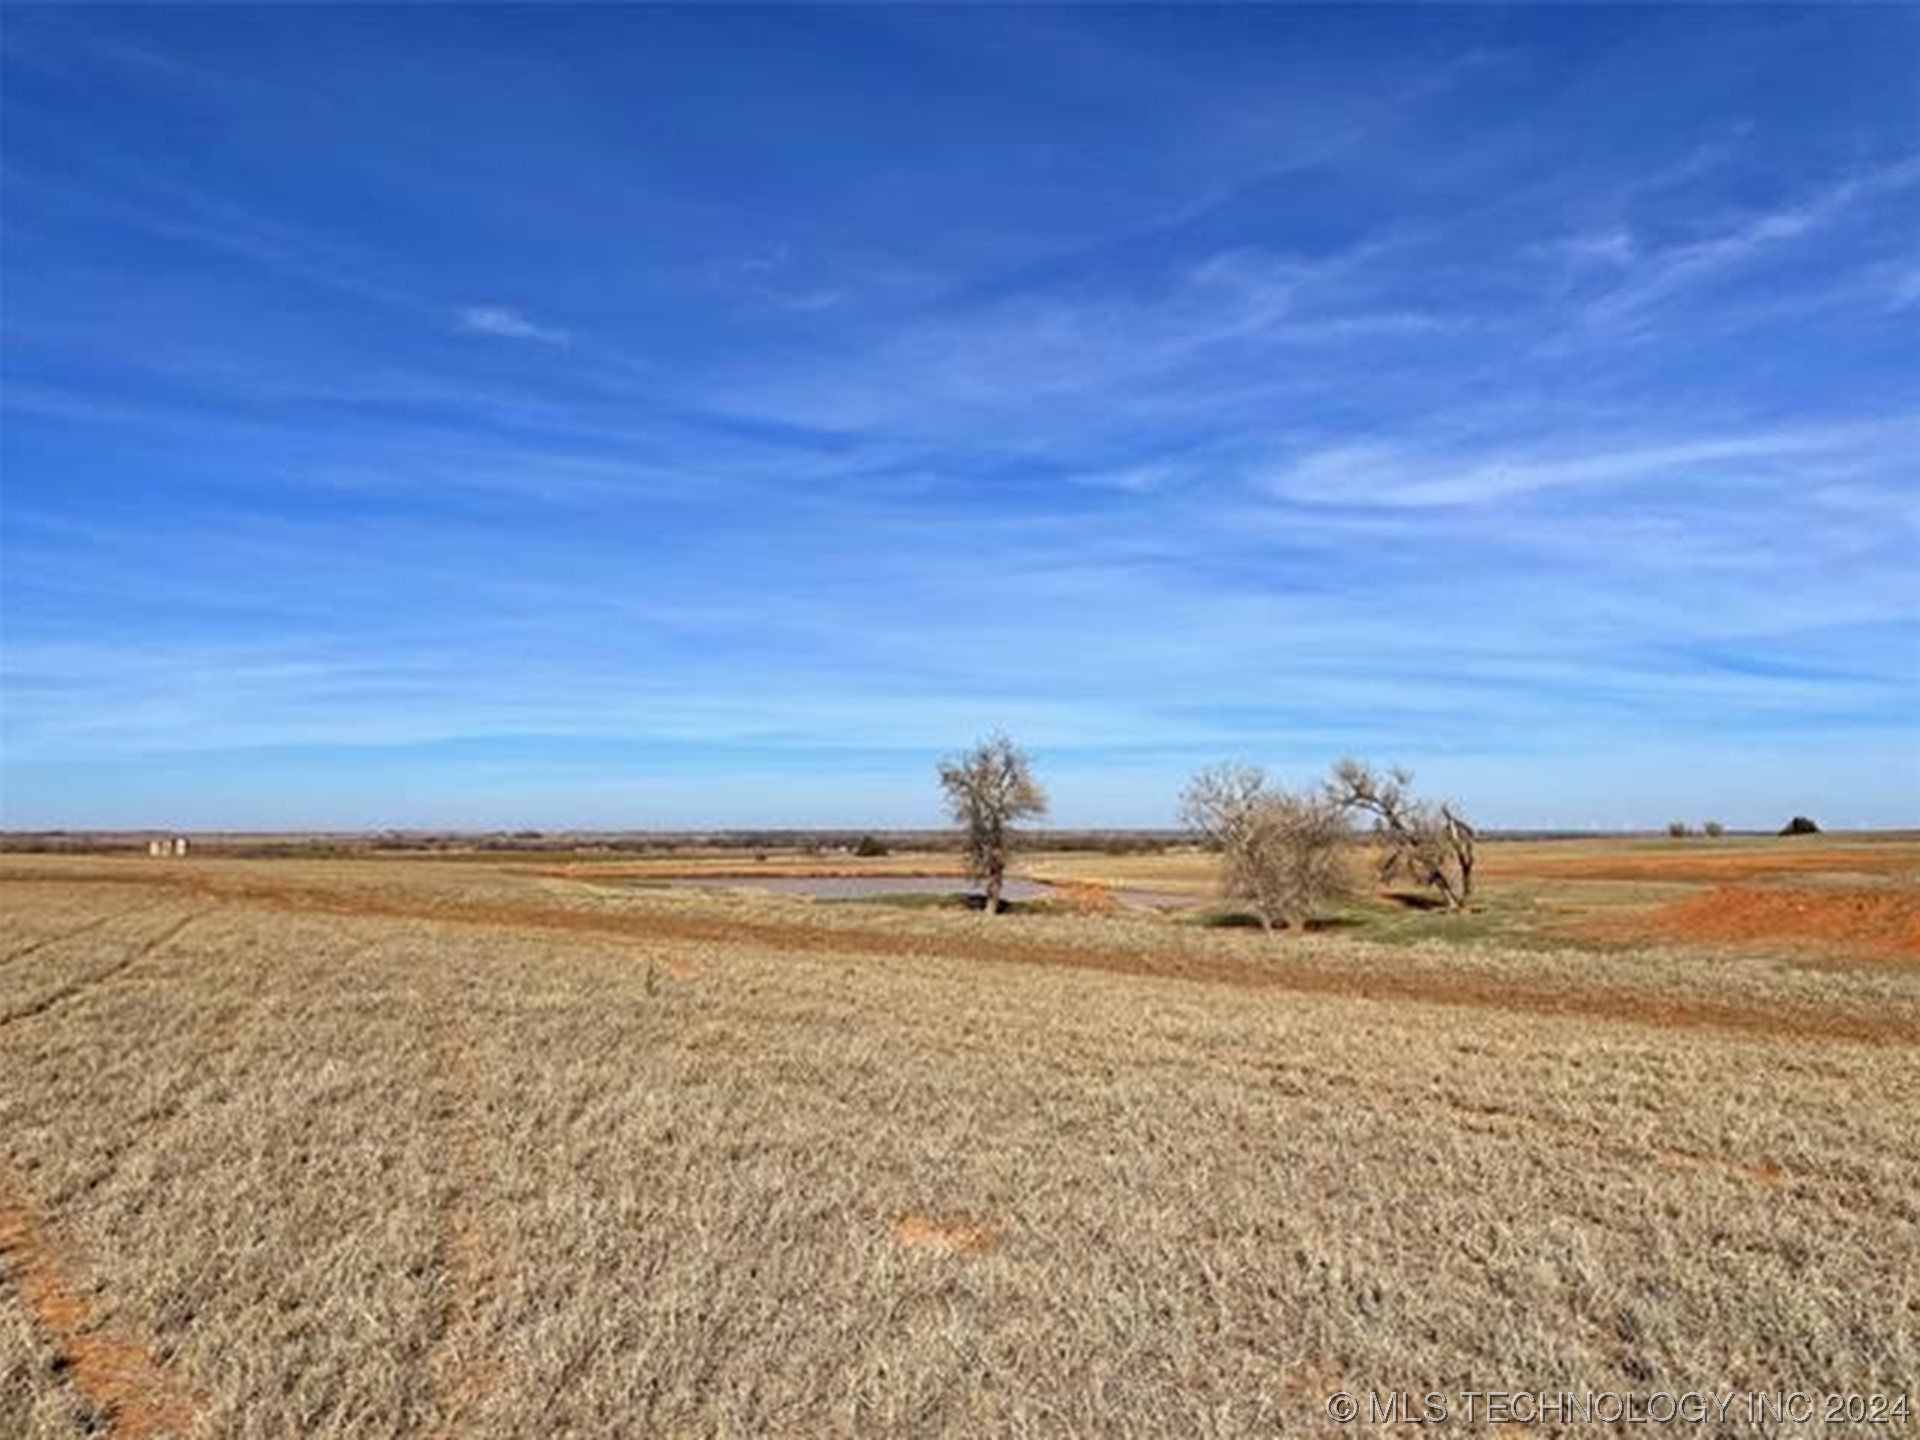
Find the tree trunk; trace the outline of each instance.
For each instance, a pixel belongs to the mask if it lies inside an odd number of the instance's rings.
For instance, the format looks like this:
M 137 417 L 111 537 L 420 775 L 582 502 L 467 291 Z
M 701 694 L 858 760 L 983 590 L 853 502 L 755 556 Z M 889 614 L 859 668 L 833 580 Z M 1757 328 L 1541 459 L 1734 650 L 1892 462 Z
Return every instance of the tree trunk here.
M 1471 900 L 1475 854 L 1475 834 L 1471 826 L 1454 814 L 1449 806 L 1441 809 L 1447 826 L 1447 836 L 1459 873 L 1458 902 L 1454 908 L 1465 909 Z
M 987 875 L 985 885 L 985 912 L 989 915 L 998 915 L 1001 907 L 1001 895 L 1004 883 L 1004 871 L 996 867 Z

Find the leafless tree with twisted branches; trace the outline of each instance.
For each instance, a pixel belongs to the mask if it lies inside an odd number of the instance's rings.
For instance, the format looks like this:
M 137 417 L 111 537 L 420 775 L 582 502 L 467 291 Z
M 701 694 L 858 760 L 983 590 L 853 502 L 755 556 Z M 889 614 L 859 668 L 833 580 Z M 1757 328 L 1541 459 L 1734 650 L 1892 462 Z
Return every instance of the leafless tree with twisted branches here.
M 1382 846 L 1380 877 L 1388 882 L 1402 878 L 1437 892 L 1446 910 L 1465 910 L 1472 898 L 1476 832 L 1449 802 L 1420 801 L 1411 793 L 1412 774 L 1398 767 L 1382 773 L 1360 760 L 1345 758 L 1336 764 L 1325 791 L 1329 800 L 1346 811 L 1372 816 L 1375 836 Z
M 1044 790 L 1033 777 L 1029 758 L 1003 734 L 995 734 L 962 755 L 950 758 L 939 766 L 939 778 L 951 817 L 963 830 L 963 845 L 969 875 L 984 885 L 986 914 L 997 914 L 1001 909 L 1006 869 L 1016 838 L 1014 827 L 1020 819 L 1045 816 L 1048 803 Z

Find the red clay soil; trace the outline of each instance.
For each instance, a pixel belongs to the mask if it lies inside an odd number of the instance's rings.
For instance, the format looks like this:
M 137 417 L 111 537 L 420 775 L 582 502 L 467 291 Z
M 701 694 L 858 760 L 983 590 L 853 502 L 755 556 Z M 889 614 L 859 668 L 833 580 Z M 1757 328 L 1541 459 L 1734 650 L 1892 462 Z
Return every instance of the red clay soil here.
M 1640 923 L 1649 935 L 1688 943 L 1763 944 L 1770 942 L 1815 942 L 1851 954 L 1920 961 L 1920 897 L 1908 892 L 1769 889 L 1722 886 L 1657 909 Z
M 93 1409 L 106 1418 L 108 1434 L 123 1440 L 138 1440 L 183 1434 L 193 1426 L 197 1407 L 168 1377 L 148 1349 L 128 1335 L 99 1324 L 86 1299 L 77 1291 L 36 1212 L 10 1168 L 0 1161 L 0 1262 L 41 1330 L 53 1344 L 67 1375 Z
M 1545 879 L 1732 883 L 1760 877 L 1842 873 L 1899 876 L 1920 868 L 1920 855 L 1911 844 L 1825 845 L 1791 848 L 1791 842 L 1781 842 L 1781 847 L 1689 853 L 1674 850 L 1643 854 L 1557 855 L 1525 851 L 1510 854 L 1491 844 L 1482 853 L 1479 874 L 1490 879 L 1540 878 Z
M 884 957 L 940 956 L 989 963 L 1067 968 L 1285 992 L 1440 1005 L 1725 1032 L 1772 1038 L 1795 1037 L 1905 1047 L 1920 1046 L 1920 1020 L 1906 1012 L 1802 1005 L 1754 999 L 1710 1000 L 1544 980 L 1535 984 L 1468 970 L 1355 970 L 1336 956 L 1290 947 L 1270 960 L 1243 955 L 1112 948 L 1037 942 L 1009 923 L 1005 935 L 912 934 L 825 923 L 802 925 L 722 914 L 570 909 L 558 904 L 457 898 L 436 905 L 403 891 L 329 889 L 318 883 L 275 884 L 216 872 L 136 872 L 122 870 L 61 871 L 59 882 L 178 887 L 203 896 L 303 913 L 596 933 L 646 940 L 757 944 L 777 951 Z M 0 870 L 0 879 L 48 880 L 49 872 Z
M 982 1254 L 996 1247 L 998 1238 L 989 1227 L 964 1220 L 940 1221 L 917 1215 L 899 1217 L 894 1226 L 894 1239 L 902 1248 L 939 1254 Z

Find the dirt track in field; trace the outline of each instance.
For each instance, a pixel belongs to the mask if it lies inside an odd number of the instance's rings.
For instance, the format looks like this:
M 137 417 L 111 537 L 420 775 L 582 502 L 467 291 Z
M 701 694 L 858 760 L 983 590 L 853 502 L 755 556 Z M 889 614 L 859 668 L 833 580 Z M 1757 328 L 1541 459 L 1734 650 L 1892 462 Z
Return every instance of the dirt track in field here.
M 101 1324 L 83 1294 L 60 1247 L 52 1240 L 22 1181 L 0 1157 L 0 1265 L 55 1348 L 56 1359 L 92 1408 L 106 1419 L 106 1433 L 121 1440 L 142 1440 L 181 1433 L 193 1424 L 197 1407 L 155 1359 L 150 1346 L 118 1329 Z
M 441 1221 L 437 1260 L 447 1280 L 447 1297 L 427 1365 L 439 1419 L 429 1433 L 433 1440 L 453 1440 L 462 1433 L 462 1423 L 495 1383 L 497 1368 L 487 1356 L 483 1319 L 496 1287 L 491 1255 L 492 1245 L 475 1198 L 484 1188 L 478 1101 L 468 1038 L 457 1017 L 463 1012 L 456 998 L 448 996 L 435 1011 L 431 1042 L 439 1070 L 441 1091 L 436 1100 L 445 1134 L 452 1188 Z
M 149 872 L 65 869 L 58 873 L 0 870 L 0 878 L 171 887 L 209 898 L 298 912 L 394 918 L 477 926 L 573 931 L 696 943 L 750 943 L 775 951 L 893 957 L 936 955 L 989 963 L 1082 969 L 1270 991 L 1429 1004 L 1769 1036 L 1851 1041 L 1882 1046 L 1920 1046 L 1920 1020 L 1905 1013 L 1745 1000 L 1718 1001 L 1564 983 L 1531 983 L 1467 971 L 1353 969 L 1303 946 L 1277 960 L 1176 949 L 1047 943 L 1010 929 L 1005 939 L 985 932 L 908 933 L 823 920 L 801 924 L 687 911 L 590 909 L 465 897 L 441 906 L 412 893 L 360 886 L 272 883 L 255 878 L 178 869 Z

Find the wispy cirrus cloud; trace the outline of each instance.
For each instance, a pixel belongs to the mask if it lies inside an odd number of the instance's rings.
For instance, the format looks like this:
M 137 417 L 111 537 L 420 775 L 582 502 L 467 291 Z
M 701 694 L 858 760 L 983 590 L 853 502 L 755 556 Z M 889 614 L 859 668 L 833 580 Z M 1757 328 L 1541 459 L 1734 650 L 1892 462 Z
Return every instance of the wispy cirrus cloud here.
M 571 340 L 570 332 L 536 323 L 512 307 L 492 305 L 464 306 L 457 314 L 457 326 L 463 333 L 509 339 L 532 341 L 551 344 L 566 344 Z
M 1623 444 L 1615 437 L 1589 436 L 1547 442 L 1354 442 L 1311 451 L 1261 477 L 1262 486 L 1273 495 L 1295 503 L 1394 508 L 1438 508 L 1494 504 L 1541 492 L 1751 478 L 1788 466 L 1798 477 L 1845 476 L 1920 444 L 1920 416 L 1903 416 L 1859 422 L 1645 439 Z
M 1630 325 L 1646 321 L 1661 304 L 1694 287 L 1713 283 L 1834 225 L 1861 208 L 1907 192 L 1920 183 L 1920 155 L 1841 178 L 1793 202 L 1747 214 L 1706 237 L 1654 249 L 1636 248 L 1629 237 L 1626 250 L 1613 257 L 1627 267 L 1620 284 L 1591 302 L 1584 313 L 1588 323 L 1600 325 Z M 1583 258 L 1578 246 L 1592 243 L 1592 237 L 1571 237 L 1569 253 Z

